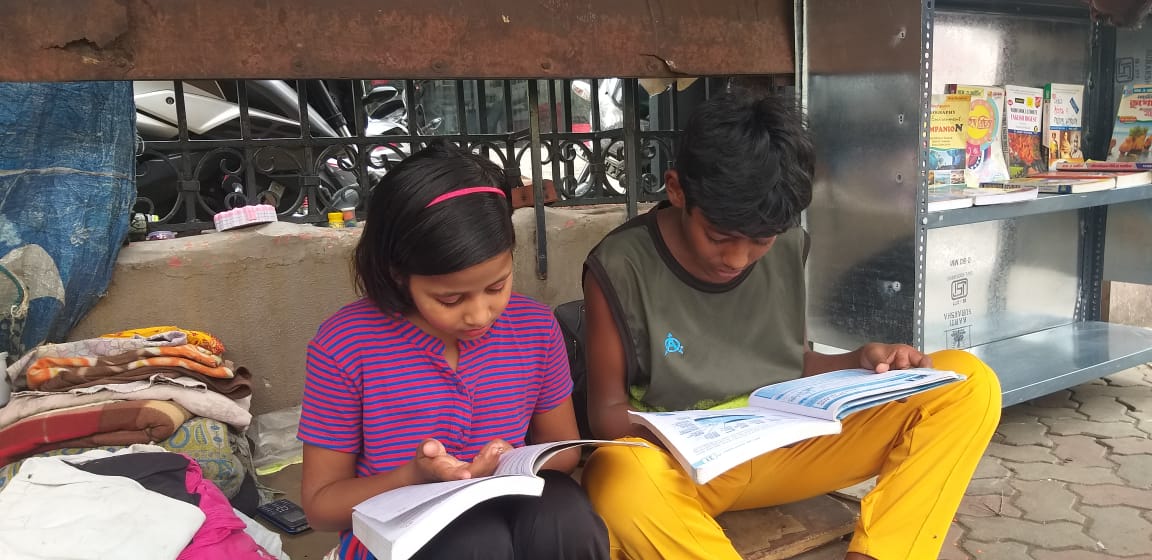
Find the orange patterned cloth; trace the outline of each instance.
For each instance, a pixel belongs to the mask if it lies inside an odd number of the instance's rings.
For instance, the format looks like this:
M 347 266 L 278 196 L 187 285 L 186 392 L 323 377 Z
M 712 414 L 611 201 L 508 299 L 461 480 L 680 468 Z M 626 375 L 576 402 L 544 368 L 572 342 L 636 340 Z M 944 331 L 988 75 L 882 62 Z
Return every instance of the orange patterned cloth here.
M 103 335 L 99 338 L 129 338 L 135 336 L 146 338 L 161 333 L 173 331 L 179 331 L 185 333 L 190 343 L 198 346 L 218 355 L 222 355 L 225 350 L 223 343 L 213 335 L 207 332 L 183 329 L 175 326 L 159 326 L 122 331 L 115 333 Z
M 168 346 L 146 347 L 114 356 L 96 357 L 44 357 L 34 362 L 26 372 L 28 386 L 34 390 L 61 390 L 52 381 L 59 378 L 73 378 L 86 380 L 134 370 L 164 368 L 186 370 L 209 378 L 230 379 L 235 376 L 232 364 L 225 362 L 220 356 L 192 343 L 178 346 Z

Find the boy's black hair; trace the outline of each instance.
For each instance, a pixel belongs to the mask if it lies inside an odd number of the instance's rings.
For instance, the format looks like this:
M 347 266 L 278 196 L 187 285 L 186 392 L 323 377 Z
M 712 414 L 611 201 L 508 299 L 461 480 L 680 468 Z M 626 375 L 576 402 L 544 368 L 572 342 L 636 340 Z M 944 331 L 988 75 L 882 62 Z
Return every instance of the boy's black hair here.
M 509 185 L 502 169 L 491 161 L 444 141 L 437 141 L 410 156 L 389 171 L 375 188 L 369 203 L 364 231 L 355 251 L 354 260 L 358 289 L 385 313 L 406 313 L 414 308 L 406 280 L 412 275 L 438 275 L 456 272 L 483 262 L 512 249 L 515 243 Z M 429 203 L 440 195 L 460 189 L 479 186 L 494 186 L 505 192 L 503 197 L 490 193 L 474 193 L 446 200 L 427 208 Z
M 694 112 L 681 136 L 674 165 L 689 209 L 698 209 L 709 223 L 720 230 L 755 238 L 771 237 L 799 225 L 802 211 L 811 203 L 814 168 L 813 148 L 799 106 L 794 99 L 737 91 L 710 98 Z

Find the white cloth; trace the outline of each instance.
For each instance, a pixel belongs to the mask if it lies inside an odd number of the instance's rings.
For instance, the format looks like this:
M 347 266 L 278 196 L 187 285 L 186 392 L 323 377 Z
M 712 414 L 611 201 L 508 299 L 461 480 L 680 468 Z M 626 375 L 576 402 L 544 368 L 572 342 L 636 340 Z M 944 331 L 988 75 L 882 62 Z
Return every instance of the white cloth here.
M 168 400 L 180 405 L 195 416 L 216 420 L 244 430 L 251 424 L 252 417 L 249 411 L 250 397 L 234 400 L 208 389 L 206 384 L 195 379 L 184 377 L 169 379 L 162 376 L 154 376 L 150 379 L 125 383 L 100 385 L 60 392 L 24 391 L 13 393 L 8 406 L 0 408 L 0 429 L 32 415 L 101 402 L 123 400 Z
M 135 481 L 125 477 L 95 475 L 75 468 L 56 457 L 34 457 L 25 460 L 19 472 L 0 494 L 0 558 L 7 560 L 175 560 L 205 521 L 204 513 L 197 507 L 148 490 Z
M 259 545 L 267 552 L 280 560 L 291 560 L 289 556 L 282 550 L 282 540 L 279 534 L 272 532 L 262 525 L 238 510 L 233 509 L 234 514 L 246 524 L 245 532 Z

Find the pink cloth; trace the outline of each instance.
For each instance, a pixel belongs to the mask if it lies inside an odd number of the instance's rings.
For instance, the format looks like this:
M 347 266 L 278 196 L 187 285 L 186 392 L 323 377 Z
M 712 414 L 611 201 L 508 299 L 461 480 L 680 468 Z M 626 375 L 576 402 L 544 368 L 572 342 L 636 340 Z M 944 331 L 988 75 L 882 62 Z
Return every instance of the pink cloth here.
M 245 532 L 246 524 L 236 516 L 230 503 L 214 483 L 203 478 L 201 469 L 196 461 L 189 456 L 189 467 L 186 473 L 186 489 L 201 496 L 199 506 L 207 519 L 193 537 L 192 542 L 178 555 L 178 560 L 278 560 L 260 546 Z

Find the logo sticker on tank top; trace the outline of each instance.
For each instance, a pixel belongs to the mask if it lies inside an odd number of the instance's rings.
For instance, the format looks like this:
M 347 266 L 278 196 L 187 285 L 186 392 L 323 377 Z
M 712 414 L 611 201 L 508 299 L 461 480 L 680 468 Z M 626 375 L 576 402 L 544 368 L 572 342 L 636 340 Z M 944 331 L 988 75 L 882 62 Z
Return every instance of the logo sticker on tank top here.
M 664 355 L 667 356 L 671 353 L 678 353 L 682 355 L 684 354 L 684 346 L 678 338 L 674 337 L 672 333 L 669 332 L 664 342 Z

